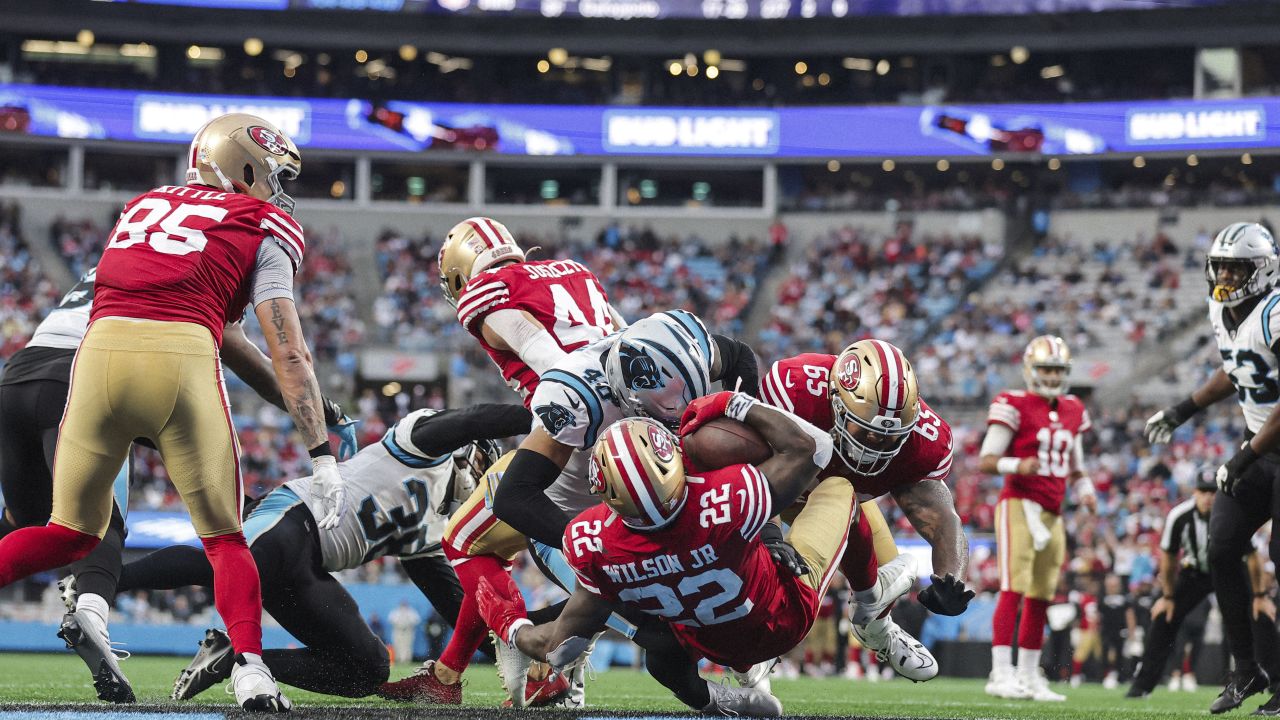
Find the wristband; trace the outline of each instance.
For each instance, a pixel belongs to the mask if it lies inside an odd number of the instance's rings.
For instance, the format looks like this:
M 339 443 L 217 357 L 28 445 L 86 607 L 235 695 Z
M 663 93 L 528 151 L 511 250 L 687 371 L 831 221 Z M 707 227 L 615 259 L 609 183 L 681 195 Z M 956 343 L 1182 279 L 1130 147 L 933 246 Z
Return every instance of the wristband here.
M 751 408 L 756 404 L 756 400 L 747 394 L 735 391 L 727 403 L 724 414 L 725 416 L 740 422 L 745 422 L 746 416 Z
M 1020 463 L 1020 458 L 1012 457 L 1003 457 L 998 460 L 996 466 L 997 473 L 1005 475 L 1014 475 L 1018 473 L 1018 467 Z
M 1173 407 L 1173 411 L 1177 414 L 1177 421 L 1179 425 L 1203 410 L 1194 401 L 1190 396 Z
M 323 456 L 332 456 L 333 454 L 329 441 L 327 439 L 316 447 L 309 450 L 309 456 L 314 460 Z
M 759 538 L 765 544 L 780 542 L 785 540 L 781 527 L 775 523 L 771 522 L 766 522 L 760 532 Z

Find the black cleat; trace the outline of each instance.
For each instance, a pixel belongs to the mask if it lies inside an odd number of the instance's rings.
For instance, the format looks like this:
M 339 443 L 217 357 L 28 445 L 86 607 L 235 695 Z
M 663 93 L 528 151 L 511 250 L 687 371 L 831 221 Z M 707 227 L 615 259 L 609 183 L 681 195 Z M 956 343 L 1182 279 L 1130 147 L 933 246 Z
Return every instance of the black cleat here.
M 67 648 L 75 651 L 85 663 L 93 676 L 95 689 L 99 699 L 118 704 L 130 704 L 136 702 L 134 691 L 121 670 L 115 653 L 111 647 L 106 630 L 95 617 L 83 612 L 72 612 L 65 615 L 57 635 L 65 641 Z
M 1237 671 L 1228 674 L 1227 682 L 1224 689 L 1211 705 L 1210 710 L 1211 714 L 1220 714 L 1234 709 L 1240 706 L 1245 699 L 1266 689 L 1268 685 L 1268 679 L 1265 673 L 1260 670 L 1254 670 L 1245 672 Z
M 222 630 L 208 629 L 206 633 L 205 639 L 199 643 L 199 650 L 186 668 L 182 670 L 175 681 L 173 690 L 170 696 L 172 700 L 189 700 L 205 690 L 231 677 L 234 661 L 234 654 L 229 637 Z
M 1280 689 L 1277 690 L 1268 701 L 1253 711 L 1250 715 L 1261 716 L 1280 716 Z
M 1128 699 L 1139 699 L 1149 697 L 1152 690 L 1133 685 L 1127 692 L 1125 696 Z

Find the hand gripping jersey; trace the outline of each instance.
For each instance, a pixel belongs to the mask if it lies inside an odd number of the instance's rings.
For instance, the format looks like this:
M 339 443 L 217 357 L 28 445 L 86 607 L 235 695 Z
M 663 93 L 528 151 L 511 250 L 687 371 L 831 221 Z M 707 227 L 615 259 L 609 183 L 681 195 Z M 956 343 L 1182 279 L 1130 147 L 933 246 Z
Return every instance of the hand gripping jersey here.
M 901 449 L 883 472 L 874 476 L 864 476 L 853 472 L 837 454 L 819 477 L 841 476 L 851 479 L 861 503 L 924 480 L 945 481 L 949 474 L 953 455 L 951 427 L 921 399 L 917 425 Z M 761 382 L 761 399 L 769 404 L 796 414 L 822 430 L 831 431 L 834 424 L 829 391 L 829 377 L 837 357 L 829 354 L 807 353 L 776 362 Z
M 73 349 L 78 348 L 87 330 L 94 294 L 94 286 L 97 267 L 88 270 L 37 327 L 27 346 Z
M 611 602 L 620 602 L 670 623 L 679 641 L 688 649 L 715 662 L 741 670 L 789 651 L 804 638 L 817 616 L 822 597 L 794 576 L 779 572 L 758 535 L 773 512 L 769 483 L 753 465 L 735 465 L 688 478 L 685 508 L 668 527 L 643 533 L 627 527 L 608 505 L 598 504 L 577 516 L 564 531 L 563 550 L 580 586 Z
M 388 430 L 382 441 L 365 447 L 349 460 L 337 466 L 346 485 L 348 509 L 336 528 L 318 531 L 325 570 L 331 572 L 354 568 L 383 556 L 409 557 L 439 552 L 444 528 L 455 507 L 454 496 L 466 496 L 450 487 L 454 471 L 451 453 L 438 457 L 430 457 L 408 449 L 395 438 L 408 436 L 418 419 L 436 413 L 430 409 L 411 412 Z M 311 476 L 289 481 L 285 485 L 303 501 L 317 518 L 325 514 L 322 500 L 311 494 Z
M 460 293 L 457 310 L 460 323 L 479 341 L 510 385 L 521 394 L 527 404 L 538 384 L 538 376 L 514 351 L 494 349 L 482 336 L 483 320 L 492 312 L 509 309 L 526 312 L 549 332 L 563 351 L 567 353 L 601 339 L 615 330 L 606 293 L 595 275 L 583 265 L 573 260 L 548 260 L 510 264 L 483 272 L 472 278 Z
M 275 206 L 248 195 L 220 192 L 198 186 L 163 186 L 129 201 L 112 231 L 97 269 L 92 319 L 111 316 L 198 324 L 207 327 L 220 347 L 223 327 L 239 318 L 249 302 L 252 278 L 261 242 L 271 237 L 288 252 L 296 271 L 306 251 L 302 229 L 292 218 Z
M 1272 290 L 1259 301 L 1237 328 L 1233 326 L 1222 303 L 1210 302 L 1209 314 L 1216 340 L 1223 362 L 1223 369 L 1235 387 L 1248 430 L 1252 433 L 1258 432 L 1280 398 L 1280 360 L 1277 356 L 1276 345 L 1280 338 L 1280 288 Z
M 556 441 L 579 450 L 588 450 L 593 447 L 600 432 L 624 417 L 622 409 L 616 403 L 605 375 L 605 358 L 614 338 L 607 337 L 572 352 L 553 368 L 545 372 L 529 401 L 536 425 L 541 427 Z M 547 496 L 560 507 L 573 514 L 597 504 L 599 499 L 589 494 L 586 479 L 586 456 L 575 452 L 574 461 L 547 491 Z M 694 314 L 681 310 L 673 310 L 653 315 L 676 331 L 698 344 L 710 364 L 712 340 L 702 323 Z
M 1021 458 L 1037 456 L 1043 474 L 1035 476 L 1007 475 L 999 499 L 1012 498 L 1029 499 L 1041 505 L 1044 510 L 1059 515 L 1065 496 L 1067 482 L 1073 469 L 1074 447 L 1078 436 L 1091 429 L 1091 421 L 1083 402 L 1072 394 L 1063 394 L 1054 401 L 1026 391 L 1003 391 L 994 399 L 989 409 L 988 424 L 1002 424 L 1013 430 L 1014 436 L 1004 456 Z

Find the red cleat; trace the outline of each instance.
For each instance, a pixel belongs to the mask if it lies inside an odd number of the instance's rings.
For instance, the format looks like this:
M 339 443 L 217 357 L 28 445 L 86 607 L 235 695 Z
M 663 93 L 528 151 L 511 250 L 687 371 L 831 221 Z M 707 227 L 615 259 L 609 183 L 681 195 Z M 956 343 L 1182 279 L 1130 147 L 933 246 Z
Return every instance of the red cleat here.
M 435 660 L 429 660 L 416 670 L 413 675 L 399 681 L 382 684 L 376 692 L 377 697 L 399 702 L 420 702 L 429 704 L 460 705 L 462 701 L 462 683 L 444 684 L 434 674 Z
M 526 686 L 526 707 L 539 707 L 551 705 L 567 695 L 571 687 L 569 678 L 561 673 L 553 672 L 541 680 L 529 679 Z M 502 708 L 510 708 L 514 704 L 508 697 L 502 704 Z

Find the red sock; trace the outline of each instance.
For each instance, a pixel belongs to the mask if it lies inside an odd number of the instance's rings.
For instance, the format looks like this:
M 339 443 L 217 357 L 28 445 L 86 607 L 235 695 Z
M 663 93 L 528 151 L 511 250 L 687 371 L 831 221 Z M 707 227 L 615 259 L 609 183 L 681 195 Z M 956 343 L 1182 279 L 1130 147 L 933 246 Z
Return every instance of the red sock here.
M 1191 661 L 1190 656 L 1185 656 L 1183 660 L 1182 666 L 1182 670 L 1184 674 L 1189 674 L 1192 672 Z
M 262 654 L 262 631 L 261 626 L 262 608 L 261 587 L 257 568 L 243 534 L 239 531 L 213 537 L 200 538 L 213 571 L 215 607 L 225 623 L 235 653 Z
M 1083 664 L 1081 661 L 1077 661 L 1073 659 L 1072 664 L 1072 675 L 1082 675 L 1082 670 Z
M 444 546 L 445 555 L 453 564 L 464 592 L 464 599 L 449 642 L 438 662 L 456 672 L 463 673 L 484 640 L 488 629 L 476 603 L 476 595 L 480 579 L 487 577 L 494 586 L 510 578 L 503 561 L 495 555 L 468 556 L 455 552 L 447 542 Z
M 851 527 L 846 550 L 840 561 L 841 571 L 846 577 L 852 590 L 863 591 L 872 588 L 877 580 L 879 567 L 875 552 L 870 525 L 864 518 L 860 517 Z
M 1028 597 L 1023 604 L 1023 611 L 1019 629 L 1018 647 L 1033 650 L 1040 650 L 1044 642 L 1044 631 L 1047 621 L 1047 608 L 1049 604 L 1048 600 L 1036 599 Z
M 998 596 L 997 604 L 993 616 L 993 627 L 992 642 L 993 646 L 1004 646 L 1011 647 L 1013 644 L 1017 620 L 1018 608 L 1022 598 L 1022 594 L 1009 591 L 1001 591 Z
M 6 535 L 0 541 L 0 588 L 39 572 L 58 568 L 82 559 L 99 543 L 99 538 L 51 522 L 45 526 L 21 528 Z

